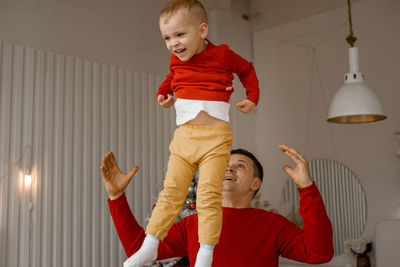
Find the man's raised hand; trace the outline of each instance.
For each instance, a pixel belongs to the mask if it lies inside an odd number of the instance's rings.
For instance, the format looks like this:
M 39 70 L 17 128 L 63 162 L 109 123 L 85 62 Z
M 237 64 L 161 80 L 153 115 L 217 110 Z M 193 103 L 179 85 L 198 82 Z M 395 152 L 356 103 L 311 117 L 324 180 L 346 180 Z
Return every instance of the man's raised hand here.
M 138 171 L 139 167 L 136 166 L 131 168 L 129 172 L 126 174 L 121 171 L 118 165 L 112 152 L 110 150 L 102 160 L 102 164 L 100 168 L 103 178 L 103 182 L 106 190 L 111 200 L 116 199 L 121 196 L 128 185 L 134 174 Z
M 283 168 L 283 169 L 293 180 L 300 188 L 303 188 L 308 186 L 312 184 L 313 182 L 312 178 L 311 178 L 309 169 L 308 162 L 301 154 L 294 149 L 288 146 L 284 145 L 279 145 L 279 149 L 282 151 L 297 164 L 294 168 L 292 168 L 286 164 Z

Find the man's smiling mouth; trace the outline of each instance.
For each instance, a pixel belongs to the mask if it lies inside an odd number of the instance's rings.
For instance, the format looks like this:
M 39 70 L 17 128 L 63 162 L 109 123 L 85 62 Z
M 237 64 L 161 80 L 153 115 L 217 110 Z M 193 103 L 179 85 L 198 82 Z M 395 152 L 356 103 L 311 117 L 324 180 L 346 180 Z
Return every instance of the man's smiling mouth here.
M 226 175 L 225 180 L 231 181 L 235 181 L 237 180 L 233 177 L 231 176 L 227 176 Z

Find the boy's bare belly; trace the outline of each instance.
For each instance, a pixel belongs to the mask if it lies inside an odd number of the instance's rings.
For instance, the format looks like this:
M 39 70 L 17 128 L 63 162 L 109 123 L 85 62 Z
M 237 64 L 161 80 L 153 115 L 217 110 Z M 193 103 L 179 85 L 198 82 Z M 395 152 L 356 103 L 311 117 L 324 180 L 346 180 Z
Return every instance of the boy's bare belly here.
M 206 112 L 202 110 L 203 111 L 200 111 L 196 118 L 193 119 L 187 122 L 188 124 L 197 125 L 203 125 L 216 124 L 227 123 L 227 122 L 216 118 L 211 116 Z

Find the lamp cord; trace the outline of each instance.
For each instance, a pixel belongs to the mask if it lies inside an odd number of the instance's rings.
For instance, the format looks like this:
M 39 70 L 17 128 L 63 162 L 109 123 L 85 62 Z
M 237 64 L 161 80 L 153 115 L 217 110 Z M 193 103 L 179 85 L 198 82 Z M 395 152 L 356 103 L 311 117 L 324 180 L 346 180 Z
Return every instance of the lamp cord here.
M 283 42 L 297 46 L 306 48 L 311 50 L 312 52 L 311 74 L 308 95 L 309 93 L 307 116 L 307 125 L 305 147 L 305 154 L 307 158 L 309 157 L 308 153 L 308 149 L 310 136 L 310 131 L 311 119 L 310 121 L 311 113 L 311 105 L 313 86 L 313 75 L 316 74 L 318 79 L 319 85 L 322 95 L 323 105 L 327 111 L 328 107 L 326 100 L 327 99 L 324 88 L 320 71 L 319 63 L 316 49 L 335 35 L 339 30 L 343 29 L 345 25 L 340 25 L 323 29 L 322 30 L 309 33 L 299 35 L 289 39 L 283 40 Z M 334 31 L 330 35 L 323 39 L 322 41 L 315 45 L 305 45 L 294 41 L 305 36 L 327 31 L 328 30 Z M 331 145 L 333 153 L 334 160 L 338 161 L 338 154 L 336 148 L 336 144 L 334 139 L 333 132 L 331 124 L 328 124 L 328 128 Z M 315 72 L 313 71 L 315 67 Z
M 354 43 L 356 42 L 357 38 L 358 37 L 354 36 L 352 26 L 351 9 L 351 0 L 348 0 L 348 14 L 349 22 L 350 34 L 346 37 L 346 41 L 350 44 L 351 47 L 354 47 Z

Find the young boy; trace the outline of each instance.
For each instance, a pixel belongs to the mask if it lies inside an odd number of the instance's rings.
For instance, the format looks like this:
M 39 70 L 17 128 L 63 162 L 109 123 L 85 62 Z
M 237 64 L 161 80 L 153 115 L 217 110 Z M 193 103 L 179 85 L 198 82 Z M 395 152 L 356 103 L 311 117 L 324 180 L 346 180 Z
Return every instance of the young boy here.
M 198 240 L 200 244 L 196 260 L 195 267 L 211 266 L 214 246 L 218 243 L 222 225 L 221 194 L 226 167 L 230 157 L 230 149 L 233 139 L 229 124 L 229 98 L 233 91 L 232 85 L 233 73 L 237 74 L 246 89 L 247 98 L 237 103 L 236 108 L 245 113 L 249 113 L 259 101 L 259 91 L 258 80 L 252 64 L 233 52 L 227 45 L 216 46 L 206 39 L 208 28 L 206 11 L 200 2 L 196 0 L 171 0 L 160 13 L 159 23 L 161 32 L 168 49 L 171 53 L 170 72 L 159 88 L 157 98 L 160 105 L 167 109 L 174 104 L 173 91 L 178 98 L 175 104 L 176 112 L 176 121 L 179 126 L 170 145 L 170 157 L 164 184 L 164 189 L 160 192 L 158 200 L 146 229 L 146 237 L 140 249 L 124 263 L 124 266 L 141 266 L 146 263 L 156 260 L 159 242 L 164 239 L 177 216 L 187 195 L 187 191 L 194 173 L 199 169 L 199 180 L 197 190 L 197 208 L 199 224 Z

